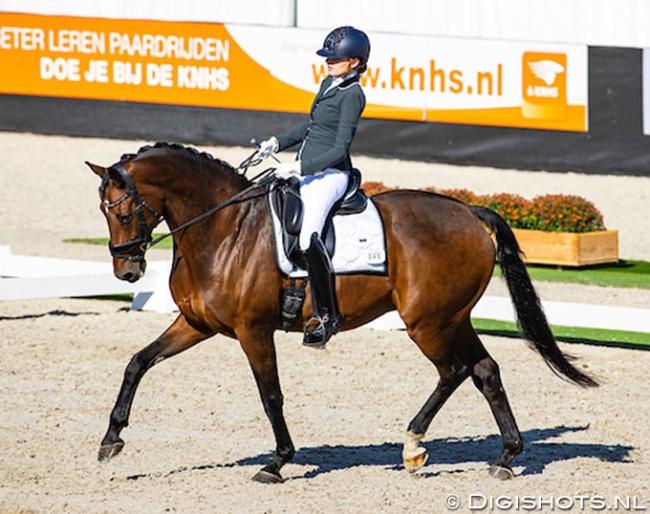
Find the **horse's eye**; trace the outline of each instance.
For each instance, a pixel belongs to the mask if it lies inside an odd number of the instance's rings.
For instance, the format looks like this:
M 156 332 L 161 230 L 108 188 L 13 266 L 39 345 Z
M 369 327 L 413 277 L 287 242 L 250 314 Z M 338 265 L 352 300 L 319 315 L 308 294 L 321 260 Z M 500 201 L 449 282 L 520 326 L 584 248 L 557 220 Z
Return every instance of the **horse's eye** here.
M 127 214 L 129 215 L 117 215 L 117 218 L 120 223 L 125 225 L 131 223 L 133 216 L 132 214 Z

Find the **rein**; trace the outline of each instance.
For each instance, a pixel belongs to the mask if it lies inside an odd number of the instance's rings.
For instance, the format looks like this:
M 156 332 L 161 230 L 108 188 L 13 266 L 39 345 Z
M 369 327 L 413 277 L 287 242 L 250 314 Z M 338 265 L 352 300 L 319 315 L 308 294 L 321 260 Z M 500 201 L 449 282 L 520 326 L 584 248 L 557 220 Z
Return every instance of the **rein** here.
M 114 202 L 103 201 L 105 209 L 110 209 L 120 204 L 131 196 L 136 204 L 136 212 L 138 224 L 138 234 L 137 238 L 128 242 L 116 245 L 109 242 L 109 250 L 112 256 L 135 262 L 144 262 L 144 256 L 147 250 L 169 237 L 203 220 L 237 201 L 246 194 L 255 189 L 272 183 L 274 179 L 273 174 L 275 168 L 268 168 L 251 179 L 252 184 L 232 197 L 194 218 L 186 222 L 167 233 L 153 239 L 149 233 L 144 212 L 144 207 L 155 217 L 157 226 L 164 219 L 163 215 L 156 212 L 146 201 L 142 200 L 138 193 L 132 178 L 121 163 L 116 163 L 110 167 L 123 179 L 129 189 L 124 195 Z M 255 166 L 263 160 L 256 156 L 257 150 L 236 168 L 244 175 L 249 166 Z M 130 255 L 135 250 L 141 251 L 136 255 Z

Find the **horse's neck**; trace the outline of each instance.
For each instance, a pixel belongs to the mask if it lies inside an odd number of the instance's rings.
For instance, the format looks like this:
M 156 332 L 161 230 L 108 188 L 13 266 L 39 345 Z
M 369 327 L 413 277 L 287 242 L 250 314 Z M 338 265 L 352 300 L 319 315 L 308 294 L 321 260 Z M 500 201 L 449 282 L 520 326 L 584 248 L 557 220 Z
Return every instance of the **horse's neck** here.
M 166 199 L 166 219 L 171 231 L 199 217 L 214 208 L 223 204 L 245 189 L 241 181 L 227 172 L 211 174 L 194 171 L 194 173 L 184 173 L 182 177 L 172 181 L 169 190 L 164 192 Z M 206 219 L 196 222 L 200 227 L 187 228 L 186 236 L 196 244 L 199 240 L 205 245 L 218 244 L 231 234 L 237 225 L 237 219 L 241 217 L 248 206 L 244 203 L 235 202 L 209 215 Z M 205 233 L 209 229 L 209 239 Z

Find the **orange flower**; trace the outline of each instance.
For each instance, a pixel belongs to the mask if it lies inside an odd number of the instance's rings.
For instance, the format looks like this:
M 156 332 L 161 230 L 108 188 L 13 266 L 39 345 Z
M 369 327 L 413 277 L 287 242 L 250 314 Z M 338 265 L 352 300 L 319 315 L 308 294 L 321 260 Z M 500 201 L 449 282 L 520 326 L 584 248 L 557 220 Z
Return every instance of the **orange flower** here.
M 536 196 L 530 201 L 516 194 L 502 193 L 487 195 L 478 195 L 466 189 L 454 189 L 438 190 L 433 187 L 427 187 L 422 190 L 449 196 L 470 205 L 478 205 L 490 208 L 502 215 L 512 228 L 517 228 L 564 232 L 586 232 L 606 230 L 602 214 L 591 202 L 579 196 L 553 194 Z M 380 182 L 364 182 L 362 187 L 368 196 L 393 189 Z

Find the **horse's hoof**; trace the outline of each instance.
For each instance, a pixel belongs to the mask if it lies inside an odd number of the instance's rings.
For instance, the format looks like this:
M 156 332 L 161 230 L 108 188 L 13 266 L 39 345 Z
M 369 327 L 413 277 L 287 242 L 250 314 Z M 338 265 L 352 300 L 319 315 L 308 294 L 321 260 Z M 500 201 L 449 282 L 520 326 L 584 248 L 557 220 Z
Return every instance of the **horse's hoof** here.
M 119 454 L 122 450 L 124 446 L 124 442 L 122 440 L 118 440 L 117 442 L 110 444 L 101 445 L 98 456 L 99 461 L 109 460 Z
M 424 466 L 428 459 L 428 455 L 426 452 L 425 448 L 418 448 L 418 450 L 415 454 L 408 457 L 403 457 L 403 462 L 406 470 L 410 473 L 415 473 Z
M 281 475 L 269 471 L 265 469 L 261 469 L 252 479 L 252 480 L 260 483 L 269 484 L 282 483 L 283 481 Z
M 500 480 L 509 480 L 514 478 L 514 472 L 509 468 L 502 467 L 500 466 L 494 465 L 490 467 L 489 475 Z

